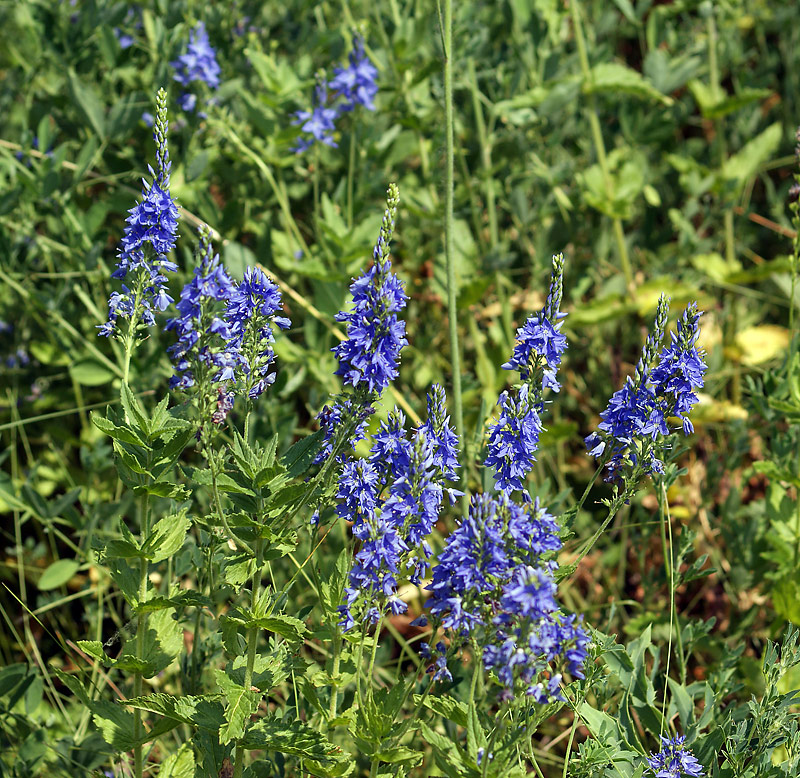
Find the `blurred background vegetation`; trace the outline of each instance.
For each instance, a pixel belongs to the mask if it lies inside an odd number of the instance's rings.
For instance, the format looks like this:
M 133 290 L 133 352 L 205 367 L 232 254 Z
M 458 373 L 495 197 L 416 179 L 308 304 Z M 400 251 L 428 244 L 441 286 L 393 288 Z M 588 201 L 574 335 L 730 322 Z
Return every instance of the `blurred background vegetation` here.
M 409 339 L 396 389 L 408 406 L 421 412 L 430 382 L 450 383 L 443 245 L 443 118 L 440 38 L 435 4 L 418 0 L 318 2 L 39 2 L 0 2 L 0 502 L 1 662 L 66 663 L 60 642 L 84 637 L 100 613 L 121 627 L 120 605 L 93 563 L 91 537 L 124 516 L 109 443 L 89 422 L 89 412 L 118 401 L 119 349 L 94 329 L 105 319 L 117 244 L 155 148 L 145 120 L 159 85 L 171 90 L 172 193 L 183 209 L 174 297 L 192 270 L 196 226 L 206 221 L 217 234 L 216 246 L 234 277 L 256 261 L 280 282 L 293 327 L 278 343 L 278 378 L 257 409 L 256 434 L 280 433 L 284 446 L 315 427 L 314 416 L 339 385 L 330 348 L 337 342 L 333 315 L 346 304 L 348 283 L 370 259 L 388 182 L 397 182 L 402 196 L 392 260 L 411 297 L 406 316 Z M 710 371 L 695 421 L 697 433 L 678 460 L 688 471 L 669 494 L 676 536 L 705 573 L 680 585 L 678 610 L 686 624 L 697 620 L 692 669 L 699 679 L 735 644 L 745 644 L 735 670 L 744 696 L 756 688 L 763 641 L 789 619 L 800 624 L 798 418 L 767 397 L 800 403 L 789 364 L 792 225 L 787 196 L 794 179 L 800 49 L 796 2 L 756 0 L 641 2 L 595 0 L 478 0 L 455 4 L 456 253 L 469 458 L 477 460 L 483 427 L 509 377 L 500 367 L 510 354 L 515 330 L 544 300 L 552 253 L 564 250 L 567 352 L 562 392 L 553 403 L 533 488 L 552 508 L 567 508 L 594 470 L 582 444 L 610 395 L 632 370 L 660 292 L 672 295 L 673 312 L 698 299 Z M 644 491 L 580 568 L 564 599 L 600 628 L 637 636 L 649 622 L 664 636 L 668 628 L 667 598 L 644 598 L 663 583 L 654 498 Z M 337 148 L 318 147 L 296 155 L 293 113 L 310 106 L 315 73 L 345 61 L 354 29 L 361 30 L 380 79 L 375 112 L 355 111 L 338 120 Z M 197 93 L 203 114 L 181 111 L 170 65 L 202 18 L 223 71 L 219 89 Z M 172 336 L 154 331 L 132 367 L 132 384 L 143 396 L 163 394 L 171 371 L 164 349 Z M 572 529 L 580 539 L 596 524 L 600 508 L 589 502 Z M 39 716 L 46 672 L 26 686 L 26 705 Z

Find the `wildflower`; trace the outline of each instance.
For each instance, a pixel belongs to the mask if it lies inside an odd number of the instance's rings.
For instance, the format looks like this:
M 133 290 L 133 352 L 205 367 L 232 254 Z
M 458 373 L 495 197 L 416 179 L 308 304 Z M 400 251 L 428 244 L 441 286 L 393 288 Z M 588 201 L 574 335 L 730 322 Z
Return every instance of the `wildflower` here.
M 177 237 L 178 209 L 169 192 L 170 163 L 167 141 L 168 125 L 166 107 L 166 93 L 162 88 L 157 95 L 157 114 L 153 134 L 157 145 L 157 173 L 149 168 L 154 180 L 150 184 L 143 180 L 142 200 L 130 210 L 118 255 L 118 264 L 111 277 L 125 279 L 129 274 L 134 278 L 132 286 L 122 285 L 122 292 L 113 292 L 109 300 L 109 320 L 103 325 L 99 325 L 100 335 L 109 336 L 116 333 L 117 320 L 121 316 L 150 327 L 155 321 L 153 310 L 164 311 L 173 300 L 166 290 L 166 272 L 175 272 L 178 266 L 166 257 L 174 247 Z
M 429 391 L 427 397 L 427 420 L 422 427 L 432 447 L 434 464 L 441 474 L 449 480 L 454 481 L 458 478 L 456 471 L 459 467 L 458 458 L 458 438 L 454 430 L 450 425 L 450 419 L 446 412 L 444 388 L 435 383 Z
M 511 357 L 502 367 L 508 370 L 518 370 L 523 383 L 514 393 L 502 392 L 498 401 L 501 411 L 499 419 L 490 427 L 486 465 L 495 469 L 495 485 L 498 490 L 506 493 L 524 489 L 524 480 L 533 467 L 542 429 L 541 415 L 545 407 L 543 389 L 561 390 L 556 377 L 562 356 L 567 347 L 567 339 L 560 331 L 564 314 L 559 312 L 562 290 L 564 256 L 559 254 L 553 257 L 549 295 L 542 310 L 529 318 L 516 332 L 516 343 Z
M 362 384 L 371 392 L 381 393 L 397 375 L 400 351 L 407 343 L 405 336 L 405 322 L 398 319 L 397 313 L 405 307 L 408 298 L 399 279 L 392 272 L 388 254 L 399 197 L 397 187 L 390 184 L 385 212 L 378 240 L 373 253 L 374 265 L 351 284 L 350 288 L 354 305 L 353 311 L 337 313 L 336 320 L 347 324 L 347 339 L 332 349 L 339 360 L 337 375 L 342 376 L 344 383 L 356 387 Z
M 676 736 L 672 738 L 661 737 L 661 750 L 655 754 L 651 752 L 650 756 L 646 758 L 647 763 L 655 778 L 680 778 L 685 775 L 697 778 L 704 775 L 703 767 L 694 756 L 690 749 L 684 748 L 685 736 Z
M 342 616 L 341 626 L 347 631 L 355 624 L 360 613 L 366 611 L 365 618 L 375 621 L 385 612 L 400 613 L 407 611 L 407 605 L 395 595 L 400 579 L 418 583 L 427 570 L 432 552 L 428 539 L 438 518 L 443 499 L 445 473 L 436 463 L 437 444 L 427 435 L 424 423 L 407 440 L 404 424 L 405 416 L 396 408 L 374 437 L 370 460 L 360 459 L 346 461 L 342 468 L 337 496 L 342 501 L 337 507 L 338 516 L 353 521 L 352 533 L 361 543 L 350 574 L 345 601 L 339 609 Z M 456 452 L 458 441 L 454 439 L 450 443 Z M 441 678 L 447 674 L 446 665 L 441 671 Z M 420 625 L 428 622 L 418 619 L 413 623 Z
M 663 463 L 657 455 L 662 440 L 671 434 L 666 420 L 670 415 L 680 416 L 684 433 L 689 434 L 694 430 L 687 415 L 698 399 L 692 389 L 703 386 L 706 365 L 703 361 L 704 354 L 696 348 L 699 314 L 695 302 L 689 305 L 678 323 L 677 334 L 672 334 L 670 345 L 661 350 L 655 368 L 651 367 L 664 337 L 669 306 L 667 298 L 662 295 L 658 305 L 653 333 L 649 334 L 632 378 L 628 378 L 623 386 L 613 394 L 605 411 L 600 414 L 602 419 L 597 430 L 584 440 L 591 456 L 606 457 L 609 481 L 627 468 L 640 466 L 646 473 L 663 472 Z
M 325 461 L 332 452 L 337 431 L 344 425 L 345 430 L 350 423 L 356 424 L 348 440 L 351 448 L 366 436 L 367 420 L 372 411 L 371 406 L 362 407 L 349 399 L 342 399 L 331 405 L 325 405 L 316 417 L 321 429 L 324 433 L 324 440 L 323 445 L 314 460 L 313 464 L 319 464 Z M 342 459 L 342 453 L 337 456 Z
M 219 87 L 221 70 L 216 58 L 216 54 L 210 43 L 207 31 L 203 22 L 199 22 L 189 36 L 186 52 L 169 64 L 176 70 L 173 79 L 187 88 L 192 82 L 199 81 L 206 84 L 211 90 Z
M 558 683 L 541 684 L 542 672 L 555 677 L 554 667 L 567 669 L 574 677 L 581 677 L 589 638 L 577 618 L 560 612 L 556 601 L 555 564 L 549 556 L 561 546 L 556 521 L 537 502 L 519 507 L 502 492 L 498 498 L 487 494 L 474 496 L 468 516 L 450 536 L 433 572 L 433 581 L 427 588 L 431 593 L 431 613 L 435 621 L 450 632 L 455 643 L 474 641 L 482 650 L 482 658 L 487 669 L 493 671 L 504 690 L 500 696 L 509 700 L 519 688 L 542 703 L 560 695 Z
M 314 92 L 315 99 L 311 111 L 297 111 L 292 124 L 299 125 L 302 131 L 311 137 L 299 138 L 296 145 L 293 149 L 298 154 L 304 152 L 313 145 L 315 140 L 332 147 L 338 147 L 332 136 L 335 127 L 334 123 L 339 113 L 337 109 L 327 107 L 328 93 L 324 80 L 319 79 Z
M 506 392 L 501 393 L 498 403 L 501 409 L 501 413 L 496 423 L 491 426 L 489 432 L 488 452 L 485 462 L 486 466 L 494 468 L 496 485 L 500 491 L 509 493 L 515 489 L 524 489 L 523 479 L 533 467 L 536 457 L 542 425 L 538 412 L 529 395 L 529 389 L 526 384 L 520 388 L 516 401 Z
M 188 113 L 194 111 L 197 103 L 197 97 L 192 93 L 183 93 L 179 98 L 178 103 L 181 110 Z
M 328 83 L 328 87 L 341 95 L 346 102 L 343 110 L 350 111 L 357 105 L 361 105 L 371 111 L 375 110 L 373 100 L 378 91 L 377 80 L 377 71 L 365 54 L 363 39 L 357 33 L 353 38 L 352 43 L 353 47 L 349 55 L 349 66 L 345 68 L 339 67 L 334 68 L 334 78 Z
M 195 371 L 199 368 L 212 369 L 216 374 L 212 380 L 221 380 L 227 366 L 237 356 L 225 348 L 225 340 L 231 338 L 230 327 L 220 317 L 235 288 L 234 284 L 220 262 L 219 255 L 214 254 L 210 239 L 210 231 L 205 226 L 200 229 L 199 261 L 192 278 L 184 287 L 176 307 L 180 315 L 168 320 L 166 330 L 175 330 L 179 340 L 167 349 L 175 366 L 175 373 L 170 382 L 170 388 L 188 389 L 195 384 Z
M 268 372 L 276 356 L 271 345 L 274 341 L 273 324 L 282 329 L 288 328 L 291 324 L 288 318 L 276 315 L 281 308 L 281 294 L 279 289 L 260 268 L 246 267 L 242 282 L 236 286 L 228 298 L 224 321 L 229 333 L 226 343 L 229 352 L 236 355 L 234 364 L 226 366 L 229 374 L 235 374 L 237 382 L 241 381 L 244 393 L 251 399 L 255 399 L 261 395 L 268 385 L 274 382 L 275 375 Z M 223 380 L 226 374 L 224 370 L 217 380 Z
M 130 34 L 122 32 L 120 28 L 116 27 L 113 28 L 113 32 L 118 42 L 121 49 L 124 50 L 132 46 L 134 42 L 134 38 Z

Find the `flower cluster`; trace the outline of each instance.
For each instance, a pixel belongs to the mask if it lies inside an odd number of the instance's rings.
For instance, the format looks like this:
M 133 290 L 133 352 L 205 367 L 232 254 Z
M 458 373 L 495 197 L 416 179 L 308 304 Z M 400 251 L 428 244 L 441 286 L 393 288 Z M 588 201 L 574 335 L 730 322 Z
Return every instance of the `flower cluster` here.
M 662 295 L 657 308 L 655 326 L 647 339 L 633 377 L 612 395 L 606 410 L 600 414 L 602 419 L 597 430 L 584 440 L 591 455 L 605 458 L 608 470 L 607 480 L 611 480 L 626 471 L 641 467 L 645 473 L 663 473 L 663 463 L 659 457 L 664 441 L 671 433 L 666 420 L 671 416 L 679 416 L 684 434 L 691 434 L 693 427 L 687 415 L 698 399 L 693 389 L 703 386 L 706 369 L 703 352 L 697 349 L 699 313 L 695 302 L 690 304 L 679 321 L 676 334 L 672 334 L 670 345 L 662 349 L 655 366 L 651 367 L 664 337 L 669 307 L 668 299 Z
M 226 345 L 230 353 L 235 354 L 234 362 L 220 375 L 220 380 L 231 378 L 239 384 L 250 399 L 255 399 L 261 395 L 268 385 L 274 382 L 275 375 L 268 373 L 275 357 L 272 345 L 274 338 L 273 325 L 285 330 L 291 325 L 288 318 L 277 315 L 282 306 L 280 290 L 260 268 L 248 267 L 245 271 L 243 281 L 238 284 L 228 299 L 225 317 L 229 330 Z
M 334 76 L 328 83 L 320 75 L 315 89 L 312 111 L 296 111 L 293 124 L 298 126 L 308 136 L 299 138 L 294 148 L 295 153 L 302 153 L 312 146 L 315 141 L 334 147 L 338 146 L 333 138 L 336 120 L 341 114 L 351 110 L 360 105 L 371 111 L 375 111 L 374 98 L 378 90 L 377 81 L 377 71 L 365 53 L 363 39 L 357 33 L 353 38 L 348 67 L 334 67 Z M 344 102 L 337 104 L 336 101 L 340 96 Z
M 162 88 L 157 94 L 157 117 L 155 122 L 154 135 L 157 147 L 157 173 L 150 167 L 150 172 L 154 179 L 152 183 L 143 182 L 142 200 L 130 209 L 118 254 L 118 264 L 111 277 L 120 279 L 133 278 L 130 286 L 123 284 L 121 292 L 113 292 L 109 300 L 109 319 L 105 324 L 99 325 L 100 335 L 109 336 L 117 334 L 117 321 L 119 317 L 127 318 L 137 325 L 151 326 L 155 323 L 154 310 L 164 311 L 172 301 L 166 289 L 166 272 L 177 271 L 177 265 L 166 257 L 174 247 L 177 237 L 178 209 L 169 192 L 169 178 L 170 166 L 167 139 L 168 126 L 166 106 L 166 93 Z
M 230 327 L 222 315 L 226 304 L 233 294 L 235 286 L 214 252 L 210 240 L 210 231 L 204 225 L 200 231 L 199 263 L 194 271 L 193 277 L 184 287 L 176 307 L 180 315 L 168 320 L 166 330 L 175 330 L 179 340 L 167 349 L 175 365 L 175 374 L 170 381 L 170 388 L 185 390 L 195 385 L 195 374 L 198 369 L 206 368 L 215 373 L 214 380 L 222 380 L 223 375 L 236 363 L 236 355 L 222 346 L 230 340 Z
M 507 699 L 520 691 L 541 703 L 560 698 L 561 671 L 566 670 L 574 677 L 581 678 L 589 639 L 578 618 L 561 612 L 556 602 L 555 565 L 550 556 L 561 547 L 556 520 L 535 502 L 519 506 L 502 493 L 498 496 L 484 494 L 473 497 L 468 515 L 450 536 L 434 570 L 432 583 L 427 587 L 431 592 L 430 610 L 436 624 L 449 631 L 454 645 L 472 642 L 481 648 L 484 664 L 492 671 L 503 688 L 501 696 Z
M 221 70 L 217 60 L 215 51 L 211 45 L 207 31 L 203 22 L 199 22 L 189 35 L 189 40 L 186 47 L 186 52 L 169 64 L 176 70 L 172 78 L 187 89 L 194 83 L 199 82 L 205 84 L 210 90 L 215 90 L 219 87 Z M 189 90 L 180 95 L 179 104 L 182 110 L 188 113 L 194 111 L 197 105 L 197 96 Z M 201 113 L 201 119 L 206 115 Z
M 337 508 L 339 516 L 353 522 L 352 533 L 360 542 L 345 592 L 345 602 L 339 607 L 344 630 L 352 628 L 361 617 L 376 622 L 387 609 L 393 613 L 405 612 L 408 605 L 396 596 L 398 584 L 402 579 L 418 584 L 427 571 L 432 551 L 427 539 L 437 520 L 446 491 L 452 501 L 460 493 L 443 485 L 457 467 L 458 441 L 443 410 L 444 398 L 443 389 L 434 386 L 428 397 L 428 420 L 408 437 L 402 412 L 396 408 L 374 437 L 370 459 L 357 459 L 345 462 L 339 480 L 338 496 L 341 501 Z
M 342 396 L 333 406 L 324 408 L 318 417 L 321 427 L 325 432 L 325 445 L 315 460 L 318 464 L 330 454 L 337 429 L 352 427 L 355 437 L 350 440 L 351 445 L 363 437 L 365 420 L 370 415 L 372 402 L 389 384 L 397 376 L 400 352 L 407 343 L 405 335 L 405 322 L 399 319 L 397 314 L 405 307 L 407 298 L 402 283 L 391 270 L 389 251 L 400 194 L 395 184 L 390 184 L 387 195 L 387 204 L 378 239 L 373 251 L 373 265 L 354 281 L 350 287 L 353 303 L 353 310 L 338 313 L 335 319 L 346 324 L 347 338 L 332 349 L 340 362 L 336 374 L 343 378 L 343 383 L 356 389 L 353 400 Z
M 690 750 L 684 747 L 685 736 L 677 736 L 673 738 L 667 738 L 661 735 L 661 750 L 655 754 L 651 752 L 650 756 L 646 759 L 649 768 L 656 778 L 681 778 L 685 775 L 694 778 L 699 778 L 704 775 L 703 767 L 694 756 Z
M 490 427 L 486 465 L 495 469 L 496 489 L 506 493 L 524 489 L 524 480 L 533 467 L 542 429 L 541 416 L 544 409 L 543 389 L 561 390 L 556 376 L 563 354 L 567 347 L 567 338 L 559 331 L 566 314 L 559 312 L 562 291 L 564 256 L 559 254 L 553 257 L 549 294 L 542 311 L 530 317 L 516 332 L 516 343 L 511 358 L 502 367 L 508 370 L 518 370 L 523 383 L 514 393 L 503 392 L 498 401 L 500 416 Z

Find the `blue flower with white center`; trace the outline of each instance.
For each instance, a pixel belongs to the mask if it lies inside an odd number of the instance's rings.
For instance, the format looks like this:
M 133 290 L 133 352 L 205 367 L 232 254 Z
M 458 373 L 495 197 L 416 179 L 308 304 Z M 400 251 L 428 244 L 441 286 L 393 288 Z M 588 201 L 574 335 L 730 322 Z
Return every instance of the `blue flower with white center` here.
M 292 124 L 299 127 L 308 136 L 299 138 L 293 149 L 298 154 L 302 153 L 312 146 L 315 141 L 331 147 L 338 147 L 333 138 L 333 133 L 335 129 L 335 121 L 339 114 L 338 110 L 327 106 L 328 99 L 327 86 L 324 81 L 320 79 L 315 87 L 314 96 L 314 103 L 311 111 L 297 111 Z
M 155 322 L 154 311 L 164 311 L 173 300 L 166 288 L 166 272 L 174 272 L 178 268 L 167 256 L 173 249 L 177 239 L 178 209 L 169 192 L 170 162 L 167 141 L 168 126 L 165 91 L 160 89 L 157 96 L 157 115 L 154 128 L 154 136 L 157 146 L 157 173 L 149 168 L 154 179 L 152 183 L 143 182 L 142 200 L 130 209 L 118 254 L 118 264 L 111 277 L 119 279 L 131 278 L 130 285 L 122 285 L 121 292 L 113 292 L 109 299 L 109 320 L 99 327 L 99 334 L 105 336 L 118 335 L 117 322 L 120 317 L 131 319 L 132 326 L 152 326 Z
M 334 68 L 334 77 L 328 83 L 329 88 L 343 97 L 345 104 L 343 110 L 349 111 L 360 105 L 371 111 L 376 110 L 373 101 L 378 89 L 376 81 L 378 72 L 365 53 L 363 40 L 360 35 L 355 34 L 351 43 L 353 47 L 349 55 L 349 66 L 345 68 L 339 67 Z
M 353 282 L 350 288 L 354 305 L 353 310 L 335 315 L 337 320 L 347 325 L 347 339 L 332 349 L 340 363 L 336 372 L 346 384 L 357 388 L 363 386 L 370 392 L 381 393 L 397 375 L 400 352 L 407 343 L 405 335 L 405 322 L 398 319 L 397 313 L 405 307 L 408 298 L 399 279 L 391 270 L 391 263 L 388 256 L 399 197 L 397 187 L 392 184 L 389 188 L 387 204 L 377 244 L 373 253 L 374 265 Z
M 202 82 L 214 91 L 219 87 L 221 70 L 217 60 L 215 51 L 211 45 L 207 31 L 203 22 L 199 22 L 190 33 L 186 52 L 169 64 L 175 69 L 174 80 L 186 87 L 195 82 Z
M 227 374 L 226 369 L 234 374 L 238 389 L 252 400 L 258 398 L 275 379 L 275 374 L 268 372 L 276 356 L 272 347 L 274 340 L 273 325 L 285 330 L 291 323 L 288 318 L 277 315 L 282 307 L 280 290 L 260 268 L 246 267 L 242 282 L 235 287 L 228 300 L 223 322 L 228 328 L 229 336 L 226 341 L 227 351 L 235 356 L 235 364 L 226 366 L 216 380 L 224 380 Z
M 657 753 L 651 753 L 646 759 L 649 769 L 656 778 L 682 778 L 682 776 L 690 776 L 690 778 L 699 778 L 705 774 L 702 766 L 694 756 L 689 748 L 684 748 L 685 736 L 676 736 L 672 738 L 661 736 L 661 750 Z
M 195 270 L 192 278 L 183 288 L 180 299 L 176 306 L 179 316 L 169 319 L 165 329 L 175 331 L 179 340 L 167 349 L 175 366 L 175 373 L 170 382 L 170 388 L 185 390 L 195 385 L 195 379 L 199 370 L 207 391 L 212 380 L 229 380 L 233 377 L 226 367 L 236 361 L 236 355 L 225 348 L 231 336 L 228 324 L 221 318 L 234 290 L 235 286 L 222 265 L 218 255 L 213 252 L 209 230 L 205 225 L 200 228 L 199 263 Z

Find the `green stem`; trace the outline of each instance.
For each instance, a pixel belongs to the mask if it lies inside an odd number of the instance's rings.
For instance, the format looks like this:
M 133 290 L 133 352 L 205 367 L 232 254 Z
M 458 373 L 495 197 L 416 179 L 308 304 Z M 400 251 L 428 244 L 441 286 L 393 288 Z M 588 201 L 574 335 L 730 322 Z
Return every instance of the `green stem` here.
M 251 690 L 253 672 L 255 661 L 259 630 L 258 626 L 250 626 L 247 632 L 247 658 L 243 685 L 246 690 Z M 262 569 L 262 546 L 263 542 L 260 538 L 256 543 L 256 565 L 251 581 L 251 591 L 250 606 L 251 616 L 255 616 L 260 587 Z M 234 773 L 233 778 L 241 778 L 244 766 L 244 748 L 241 743 L 237 743 L 234 758 Z
M 347 215 L 347 224 L 348 230 L 352 230 L 353 224 L 354 196 L 355 163 L 356 141 L 356 124 L 355 117 L 350 135 L 349 144 L 348 170 L 347 179 L 347 197 L 346 201 Z
M 140 660 L 144 656 L 146 624 L 147 622 L 147 612 L 139 612 L 137 619 L 136 646 L 136 655 Z M 139 605 L 143 604 L 147 598 L 148 564 L 146 559 L 140 559 Z M 149 534 L 149 494 L 146 493 L 143 500 L 142 507 L 141 540 L 145 541 Z M 143 772 L 143 746 L 137 743 L 134 747 L 134 778 L 142 778 Z M 142 711 L 137 708 L 134 712 L 134 738 L 138 741 L 142 736 Z M 143 675 L 137 671 L 134 675 L 134 697 L 142 697 L 143 687 Z
M 572 563 L 576 568 L 582 560 L 589 552 L 592 548 L 597 540 L 615 517 L 620 508 L 624 503 L 625 491 L 614 499 L 609 508 L 609 514 L 598 529 L 586 544 L 578 556 L 576 560 Z
M 577 729 L 578 717 L 577 715 L 573 715 L 573 719 L 567 744 L 563 769 L 562 778 L 568 778 L 568 768 L 575 734 Z
M 445 182 L 445 254 L 447 277 L 447 296 L 449 335 L 454 404 L 454 422 L 459 439 L 464 440 L 463 406 L 462 400 L 460 346 L 458 334 L 457 305 L 457 297 L 454 250 L 454 123 L 453 100 L 452 49 L 452 0 L 444 0 L 443 35 L 445 120 L 446 127 Z M 468 494 L 463 501 L 465 511 L 468 504 Z M 461 488 L 466 492 L 466 485 L 462 476 Z
M 667 687 L 672 649 L 672 634 L 674 628 L 677 638 L 676 652 L 680 671 L 681 681 L 685 683 L 685 662 L 683 651 L 681 629 L 677 619 L 675 596 L 675 578 L 672 536 L 668 500 L 664 483 L 660 480 L 658 493 L 660 533 L 664 560 L 665 571 L 669 587 L 670 611 L 670 623 L 665 678 L 664 703 L 664 721 L 667 717 Z M 662 731 L 663 735 L 664 722 L 662 720 Z
M 595 150 L 604 180 L 607 198 L 612 202 L 614 195 L 614 184 L 610 172 L 597 109 L 596 96 L 592 93 L 587 96 L 588 102 L 588 116 Z M 572 18 L 584 86 L 591 80 L 592 76 L 578 5 L 580 0 L 571 0 L 569 6 Z M 628 289 L 631 295 L 635 295 L 635 286 L 632 269 L 628 253 L 621 219 L 616 216 L 613 220 L 613 228 L 619 254 L 621 265 Z
M 330 721 L 335 718 L 337 714 L 338 696 L 338 680 L 340 665 L 342 638 L 338 627 L 336 625 L 333 642 L 332 677 L 331 696 L 329 714 Z

